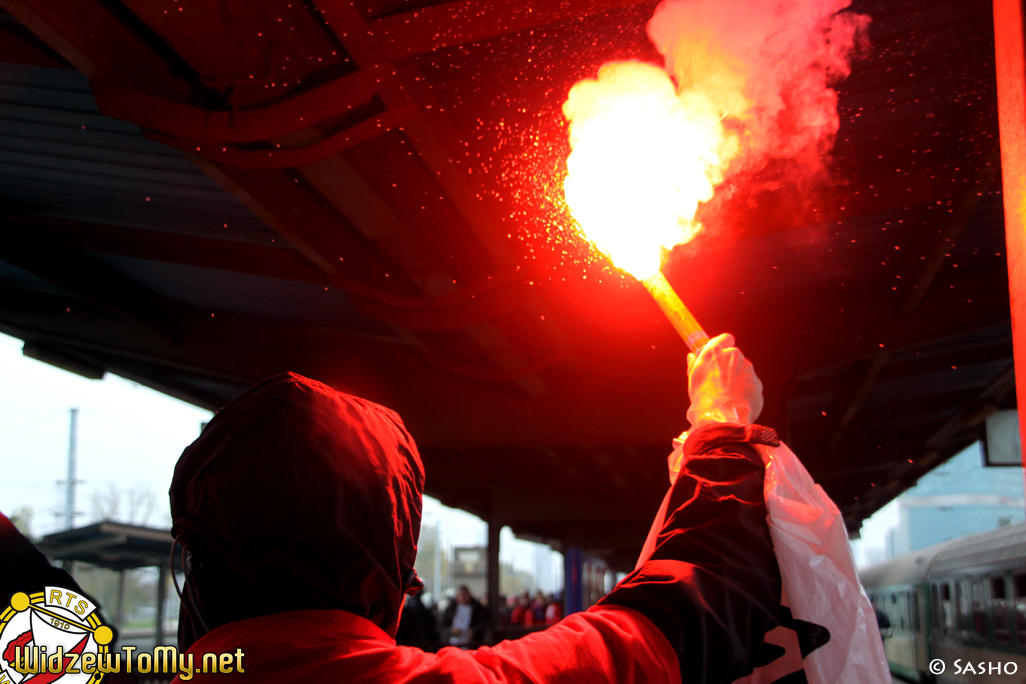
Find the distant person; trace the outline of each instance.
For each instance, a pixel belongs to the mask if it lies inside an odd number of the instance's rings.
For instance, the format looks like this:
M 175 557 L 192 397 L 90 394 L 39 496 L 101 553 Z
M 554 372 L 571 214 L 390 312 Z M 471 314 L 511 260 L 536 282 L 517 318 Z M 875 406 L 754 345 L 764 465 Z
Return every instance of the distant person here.
M 500 595 L 500 604 L 498 613 L 499 623 L 500 626 L 508 626 L 510 623 L 510 615 L 513 605 L 515 605 L 515 597 L 510 596 Z
M 454 601 L 449 604 L 443 614 L 442 625 L 450 630 L 449 645 L 463 648 L 479 646 L 483 642 L 484 631 L 487 621 L 487 611 L 484 605 L 472 595 L 467 585 L 461 585 L 458 590 Z
M 548 602 L 543 592 L 538 590 L 535 595 L 525 616 L 525 624 L 530 625 L 545 625 L 545 612 Z
M 407 595 L 405 599 L 403 609 L 395 638 L 397 644 L 414 646 L 428 650 L 433 650 L 438 648 L 439 635 L 435 615 L 423 602 L 420 595 L 411 596 Z
M 510 623 L 514 625 L 523 625 L 526 623 L 527 615 L 530 611 L 530 602 L 529 595 L 526 590 L 516 596 L 516 603 L 512 610 L 511 614 Z
M 436 654 L 394 645 L 404 597 L 423 586 L 414 572 L 425 474 L 414 442 L 393 411 L 291 373 L 268 379 L 239 396 L 218 413 L 178 461 L 170 491 L 174 536 L 191 557 L 180 617 L 179 646 L 193 654 L 244 652 L 246 669 L 230 677 L 259 684 L 308 684 L 312 682 L 468 683 L 472 682 L 729 683 L 749 674 L 760 661 L 763 635 L 778 624 L 781 581 L 768 531 L 763 496 L 763 463 L 754 445 L 779 443 L 771 430 L 749 424 L 762 408 L 761 384 L 729 335 L 712 340 L 689 366 L 690 433 L 683 447 L 683 465 L 665 500 L 668 511 L 640 565 L 591 609 L 568 616 L 547 630 L 485 649 L 444 648 Z M 196 672 L 190 684 L 217 684 L 224 675 Z
M 549 625 L 553 625 L 560 621 L 563 617 L 563 603 L 561 597 L 558 593 L 554 593 L 550 598 L 550 602 L 546 608 L 545 619 L 545 624 Z

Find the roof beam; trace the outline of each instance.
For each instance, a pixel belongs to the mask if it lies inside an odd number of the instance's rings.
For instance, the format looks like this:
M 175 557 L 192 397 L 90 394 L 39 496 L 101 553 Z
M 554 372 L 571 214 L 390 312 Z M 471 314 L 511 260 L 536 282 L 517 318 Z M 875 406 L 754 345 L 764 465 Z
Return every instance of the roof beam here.
M 32 33 L 11 17 L 0 12 L 0 62 L 4 62 L 63 69 L 72 68 L 70 64 Z
M 869 294 L 823 303 L 813 307 L 797 307 L 777 312 L 776 319 L 791 331 L 790 340 L 818 339 L 815 348 L 803 348 L 800 355 L 801 365 L 793 377 L 797 378 L 805 373 L 876 356 L 883 351 L 895 352 L 971 331 L 1009 322 L 1010 317 L 1005 305 L 994 306 L 994 295 L 1007 291 L 1007 273 L 1002 269 L 994 269 L 985 273 L 966 275 L 957 280 L 950 281 L 951 287 L 939 290 L 924 300 L 911 316 L 881 307 L 877 296 Z
M 568 23 L 590 16 L 641 4 L 635 0 L 572 0 L 568 2 L 508 2 L 504 0 L 458 0 L 381 17 L 370 22 L 369 28 L 379 39 L 389 57 L 396 59 L 473 42 L 477 42 L 551 25 Z
M 57 31 L 44 16 L 33 7 L 31 2 L 24 2 L 20 0 L 0 0 L 0 7 L 33 33 L 64 60 L 76 69 L 89 77 L 95 76 L 98 71 L 97 67 L 93 60 L 88 57 L 70 40 Z
M 94 223 L 34 214 L 0 211 L 0 221 L 5 242 L 52 248 L 121 256 L 306 282 L 326 283 L 328 278 L 298 253 L 287 247 L 268 246 L 245 242 Z
M 163 298 L 86 254 L 69 250 L 50 248 L 44 251 L 37 247 L 6 241 L 0 244 L 0 258 L 96 306 L 138 322 L 170 339 L 177 335 L 176 324 L 180 322 L 184 307 Z
M 537 490 L 504 489 L 491 491 L 492 503 L 496 515 L 506 524 L 521 526 L 541 526 L 547 524 L 557 525 L 567 522 L 591 523 L 600 526 L 613 521 L 630 522 L 634 524 L 644 525 L 649 522 L 659 504 L 658 495 L 640 496 L 638 492 L 617 492 L 614 504 L 608 496 L 576 496 L 536 497 Z M 526 510 L 522 504 L 523 498 L 532 496 L 531 491 L 535 492 L 532 506 Z
M 107 369 L 101 364 L 97 364 L 91 359 L 87 358 L 56 345 L 42 344 L 32 341 L 25 341 L 22 350 L 24 356 L 34 359 L 63 370 L 80 375 L 88 379 L 103 379 Z
M 0 0 L 0 6 L 81 72 L 91 79 L 103 74 L 117 75 L 119 82 L 135 84 L 139 86 L 156 85 L 167 95 L 186 100 L 203 88 L 189 67 L 167 50 L 160 52 L 161 43 L 153 44 L 149 28 L 118 3 L 90 2 L 67 3 L 56 0 Z
M 9 244 L 41 249 L 76 250 L 90 253 L 115 255 L 276 278 L 323 284 L 331 284 L 346 292 L 365 315 L 415 331 L 440 331 L 457 330 L 520 309 L 522 295 L 504 278 L 495 279 L 495 286 L 486 288 L 480 284 L 469 292 L 475 297 L 406 297 L 390 295 L 339 275 L 328 277 L 292 249 L 139 229 L 69 220 L 37 215 L 0 212 L 0 219 L 5 225 L 5 241 Z M 485 381 L 508 381 L 517 377 L 514 369 L 504 369 L 504 375 L 481 373 L 473 376 Z
M 925 449 L 938 449 L 944 446 L 949 438 L 965 427 L 976 427 L 967 419 L 971 416 L 978 420 L 980 416 L 979 408 L 983 405 L 996 402 L 1004 396 L 1015 389 L 1015 381 L 1014 364 L 1010 364 L 993 379 L 982 392 L 964 406 L 926 441 Z
M 384 344 L 379 338 L 369 339 L 340 330 L 280 324 L 227 314 L 212 315 L 186 309 L 179 319 L 179 336 L 175 340 L 157 333 L 143 321 L 73 296 L 4 288 L 0 293 L 0 331 L 28 342 L 59 348 L 86 362 L 184 400 L 214 410 L 243 389 L 264 377 L 269 371 L 290 370 L 325 378 L 325 368 L 339 373 L 341 389 L 382 402 L 380 383 L 368 381 L 367 368 L 380 366 L 378 357 L 406 360 L 416 352 L 402 353 L 410 346 L 401 342 Z M 226 392 L 218 393 L 182 382 L 183 377 L 230 386 Z M 371 359 L 362 364 L 353 364 L 361 357 Z M 261 345 L 253 345 L 253 339 L 261 339 Z
M 97 78 L 92 81 L 91 88 L 101 110 L 107 114 L 177 139 L 202 143 L 233 144 L 265 141 L 308 128 L 368 103 L 391 72 L 390 67 L 377 67 L 358 71 L 265 107 L 240 110 L 211 110 L 119 85 L 109 78 Z
M 834 431 L 834 435 L 826 449 L 825 456 L 832 454 L 843 437 L 844 433 L 861 407 L 877 377 L 891 355 L 887 351 L 876 356 L 870 361 L 860 382 L 849 392 L 847 397 L 841 403 L 844 409 L 840 412 Z
M 278 169 L 296 167 L 319 162 L 397 128 L 401 129 L 413 115 L 412 107 L 390 109 L 379 115 L 373 116 L 318 141 L 302 147 L 255 149 L 243 149 L 215 144 L 197 145 L 194 141 L 147 131 L 147 136 L 153 140 L 172 146 L 187 152 L 194 152 L 220 164 L 245 168 L 262 169 Z

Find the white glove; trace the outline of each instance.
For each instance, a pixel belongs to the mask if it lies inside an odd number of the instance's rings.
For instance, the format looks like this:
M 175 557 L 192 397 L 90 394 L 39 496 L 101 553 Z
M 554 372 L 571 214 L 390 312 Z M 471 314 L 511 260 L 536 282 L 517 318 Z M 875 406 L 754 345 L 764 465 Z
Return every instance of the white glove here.
M 705 345 L 696 359 L 693 353 L 688 354 L 689 395 L 691 402 L 687 415 L 692 430 L 716 422 L 727 422 L 747 424 L 756 419 L 763 408 L 762 385 L 755 373 L 752 365 L 734 345 L 734 337 L 729 334 L 722 334 Z M 675 483 L 683 463 L 683 446 L 690 432 L 686 431 L 673 441 L 674 448 L 668 459 L 670 482 Z
M 729 334 L 721 334 L 710 341 L 700 352 L 697 359 L 693 353 L 688 356 L 689 395 L 691 402 L 687 415 L 692 430 L 714 422 L 728 422 L 748 425 L 757 418 L 763 407 L 762 384 L 756 375 L 753 366 L 734 345 L 734 337 Z

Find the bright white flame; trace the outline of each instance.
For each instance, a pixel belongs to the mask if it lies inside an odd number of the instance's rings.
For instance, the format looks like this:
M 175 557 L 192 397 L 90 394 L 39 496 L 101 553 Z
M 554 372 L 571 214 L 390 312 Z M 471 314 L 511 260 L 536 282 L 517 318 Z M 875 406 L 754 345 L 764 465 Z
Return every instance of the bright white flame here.
M 721 109 L 707 95 L 691 89 L 678 95 L 667 73 L 659 67 L 638 62 L 610 62 L 600 68 L 597 79 L 580 80 L 571 90 L 562 111 L 570 122 L 571 153 L 563 191 L 570 210 L 587 237 L 620 268 L 641 280 L 660 269 L 661 249 L 689 241 L 702 227 L 693 219 L 699 202 L 710 200 L 716 185 L 722 181 L 725 167 L 739 150 L 738 137 L 723 130 Z

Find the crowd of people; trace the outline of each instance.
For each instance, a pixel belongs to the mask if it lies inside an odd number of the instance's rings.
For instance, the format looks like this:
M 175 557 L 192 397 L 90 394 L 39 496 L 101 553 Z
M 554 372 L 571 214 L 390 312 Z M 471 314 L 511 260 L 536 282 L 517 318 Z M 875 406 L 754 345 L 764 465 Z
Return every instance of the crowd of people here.
M 539 589 L 533 595 L 526 589 L 519 593 L 508 596 L 500 608 L 499 615 L 500 625 L 522 625 L 527 626 L 552 625 L 558 622 L 564 615 L 563 601 L 560 593 L 546 594 Z
M 446 645 L 472 649 L 482 644 L 486 631 L 491 624 L 486 597 L 476 598 L 469 588 L 463 584 L 452 597 L 444 597 L 436 603 L 425 603 L 419 595 L 406 598 L 396 639 L 399 644 L 415 645 L 430 650 Z M 561 592 L 546 594 L 539 589 L 533 593 L 526 589 L 519 593 L 501 597 L 497 626 L 500 630 L 517 632 L 519 627 L 531 632 L 555 624 L 565 615 Z

